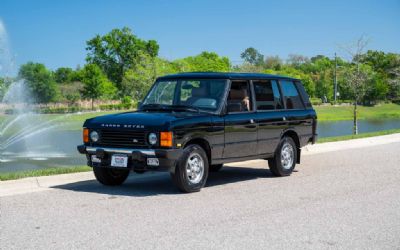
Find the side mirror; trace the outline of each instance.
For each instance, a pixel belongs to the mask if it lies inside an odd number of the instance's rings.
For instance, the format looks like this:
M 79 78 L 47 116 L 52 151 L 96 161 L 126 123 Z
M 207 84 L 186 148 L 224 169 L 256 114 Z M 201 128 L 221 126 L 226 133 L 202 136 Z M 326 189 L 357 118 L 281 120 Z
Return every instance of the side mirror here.
M 138 102 L 137 105 L 137 109 L 140 109 L 141 105 L 142 107 L 142 102 Z
M 242 111 L 241 108 L 242 107 L 240 103 L 229 103 L 227 108 L 227 112 L 229 113 L 236 112 L 240 112 Z

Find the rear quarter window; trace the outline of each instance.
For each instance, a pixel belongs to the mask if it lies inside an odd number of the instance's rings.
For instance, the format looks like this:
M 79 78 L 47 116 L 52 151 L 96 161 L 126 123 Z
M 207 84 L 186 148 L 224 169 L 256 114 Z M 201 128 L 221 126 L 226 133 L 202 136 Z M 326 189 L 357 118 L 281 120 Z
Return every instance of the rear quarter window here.
M 296 82 L 295 83 L 305 105 L 307 109 L 312 108 L 312 105 L 310 101 L 309 96 L 306 91 L 304 87 L 301 82 L 298 81 Z
M 302 100 L 298 91 L 293 81 L 285 80 L 281 80 L 280 82 L 282 91 L 283 93 L 283 99 L 286 105 L 287 110 L 288 109 L 304 109 L 304 106 Z

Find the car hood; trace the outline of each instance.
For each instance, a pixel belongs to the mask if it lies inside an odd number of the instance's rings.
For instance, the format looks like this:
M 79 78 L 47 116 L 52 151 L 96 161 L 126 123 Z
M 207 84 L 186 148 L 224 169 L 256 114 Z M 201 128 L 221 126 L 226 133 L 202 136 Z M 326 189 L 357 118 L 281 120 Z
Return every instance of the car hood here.
M 204 114 L 189 112 L 150 112 L 138 111 L 136 112 L 130 112 L 114 114 L 105 115 L 96 117 L 86 120 L 83 126 L 89 128 L 117 128 L 128 129 L 161 130 L 169 130 L 170 126 L 172 122 L 186 118 L 204 116 Z

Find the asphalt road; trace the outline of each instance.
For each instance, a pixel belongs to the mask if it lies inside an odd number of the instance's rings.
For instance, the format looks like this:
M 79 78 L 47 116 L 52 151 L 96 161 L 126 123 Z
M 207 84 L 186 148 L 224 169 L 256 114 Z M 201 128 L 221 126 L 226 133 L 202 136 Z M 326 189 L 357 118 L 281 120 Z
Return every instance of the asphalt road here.
M 0 197 L 1 216 L 0 221 L 0 249 L 183 249 L 304 249 L 400 249 L 400 142 L 377 146 L 304 156 L 302 163 L 290 177 L 280 178 L 272 177 L 264 161 L 245 163 L 240 166 L 226 167 L 210 176 L 207 187 L 197 194 L 179 194 L 172 184 L 168 174 L 150 174 L 131 178 L 121 187 L 104 187 L 91 180 L 57 187 L 45 191 L 12 196 Z

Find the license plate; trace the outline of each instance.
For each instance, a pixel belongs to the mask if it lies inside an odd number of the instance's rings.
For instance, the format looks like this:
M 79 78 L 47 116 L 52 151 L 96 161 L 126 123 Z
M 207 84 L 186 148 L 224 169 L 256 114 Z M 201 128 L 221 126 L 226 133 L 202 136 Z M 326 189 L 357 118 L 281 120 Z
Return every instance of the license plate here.
M 159 162 L 158 158 L 147 158 L 147 165 L 152 166 L 159 166 Z
M 99 158 L 95 155 L 91 155 L 91 161 L 94 163 L 101 163 L 101 159 Z
M 111 166 L 116 167 L 127 167 L 128 163 L 128 156 L 124 155 L 112 155 L 111 164 Z

